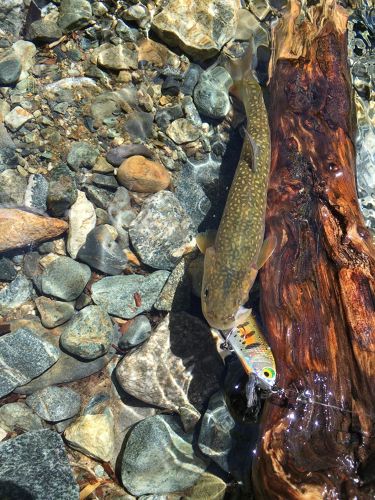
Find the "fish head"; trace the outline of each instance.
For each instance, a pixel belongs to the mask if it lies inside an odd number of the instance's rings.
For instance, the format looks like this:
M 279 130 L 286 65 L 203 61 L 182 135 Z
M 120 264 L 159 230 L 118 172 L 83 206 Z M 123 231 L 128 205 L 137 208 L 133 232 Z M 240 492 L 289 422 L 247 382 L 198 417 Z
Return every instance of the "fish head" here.
M 276 379 L 276 369 L 275 365 L 271 351 L 270 350 L 269 355 L 257 355 L 252 359 L 251 364 L 251 368 L 253 372 L 258 378 L 258 382 L 261 388 L 265 390 L 270 390 L 274 386 Z
M 243 304 L 247 301 L 249 291 L 254 281 L 256 274 L 252 273 L 245 278 L 241 273 L 225 270 L 217 261 L 217 255 L 213 246 L 207 249 L 205 254 L 201 296 L 202 312 L 210 326 L 219 330 L 229 330 L 245 322 L 252 311 L 243 307 Z

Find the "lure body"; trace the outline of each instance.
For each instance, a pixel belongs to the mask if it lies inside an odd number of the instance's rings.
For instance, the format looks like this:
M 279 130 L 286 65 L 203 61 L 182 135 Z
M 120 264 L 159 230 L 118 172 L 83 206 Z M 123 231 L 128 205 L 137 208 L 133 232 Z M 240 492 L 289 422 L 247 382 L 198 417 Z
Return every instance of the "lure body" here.
M 276 378 L 276 367 L 274 358 L 271 349 L 262 334 L 254 316 L 251 314 L 246 322 L 232 329 L 226 338 L 226 341 L 237 355 L 245 371 L 253 380 L 256 375 L 257 382 L 261 389 L 270 390 L 274 386 Z

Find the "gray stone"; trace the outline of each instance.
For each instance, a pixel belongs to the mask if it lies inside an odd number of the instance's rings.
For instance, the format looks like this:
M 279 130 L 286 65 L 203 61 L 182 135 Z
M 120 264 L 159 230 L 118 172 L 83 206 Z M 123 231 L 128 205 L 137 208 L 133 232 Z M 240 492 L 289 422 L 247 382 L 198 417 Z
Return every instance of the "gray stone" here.
M 184 426 L 188 416 L 196 422 L 199 418 L 199 413 L 210 395 L 219 388 L 221 376 L 224 368 L 218 355 L 208 326 L 197 318 L 185 313 L 172 313 L 160 323 L 147 342 L 141 346 L 135 351 L 128 354 L 118 365 L 116 371 L 116 376 L 122 388 L 128 393 L 144 402 L 179 413 L 184 417 Z
M 57 40 L 62 37 L 63 33 L 62 29 L 54 22 L 49 20 L 44 19 L 40 19 L 31 23 L 27 31 L 27 39 L 31 40 L 35 42 L 44 43 L 49 43 Z
M 95 173 L 92 178 L 92 182 L 97 186 L 111 191 L 114 190 L 114 191 L 119 187 L 118 183 L 116 179 L 113 175 L 107 175 Z
M 127 158 L 131 156 L 140 155 L 148 158 L 152 158 L 152 153 L 145 145 L 141 144 L 126 144 L 110 149 L 107 153 L 106 158 L 109 163 L 117 167 L 120 166 L 123 161 Z
M 18 158 L 16 153 L 13 147 L 6 146 L 2 146 L 0 142 L 0 173 L 4 171 L 5 170 L 15 168 L 18 164 Z M 4 128 L 4 125 L 1 124 L 0 127 Z
M 32 174 L 29 178 L 24 200 L 25 202 L 25 206 L 43 211 L 47 211 L 48 182 L 44 176 L 40 174 Z
M 130 69 L 138 69 L 137 51 L 133 50 L 124 44 L 115 45 L 107 44 L 103 44 L 100 48 L 97 57 L 97 63 L 101 66 L 108 69 L 118 71 Z
M 133 245 L 142 262 L 152 267 L 159 269 L 173 269 L 182 256 L 193 248 L 192 243 L 194 232 L 192 222 L 173 193 L 166 191 L 161 191 L 149 197 L 144 203 L 141 211 L 136 218 L 130 225 L 129 234 Z
M 86 191 L 87 197 L 97 208 L 107 209 L 114 195 L 106 190 L 95 186 L 90 185 L 86 187 Z
M 147 317 L 143 315 L 139 315 L 133 319 L 128 327 L 127 327 L 125 332 L 121 336 L 119 340 L 118 345 L 121 349 L 128 349 L 136 346 L 142 343 L 150 337 L 152 328 L 150 322 Z
M 43 429 L 44 425 L 40 417 L 33 412 L 30 408 L 23 403 L 16 402 L 6 404 L 0 407 L 0 427 L 8 432 L 19 430 L 19 429 L 25 432 L 34 430 Z
M 2 498 L 10 498 L 43 500 L 55 498 L 61 500 L 79 500 L 79 488 L 73 476 L 70 464 L 66 455 L 65 446 L 62 439 L 56 432 L 49 430 L 39 430 L 24 434 L 0 444 L 0 485 Z
M 4 86 L 8 86 L 13 85 L 17 82 L 20 76 L 22 68 L 20 61 L 16 58 L 11 58 L 0 61 L 0 85 Z
M 77 171 L 83 167 L 88 168 L 92 168 L 95 164 L 97 158 L 99 154 L 99 152 L 95 147 L 88 143 L 84 142 L 75 142 L 72 146 L 68 154 L 67 159 L 67 163 L 73 170 Z
M 215 119 L 221 119 L 225 117 L 230 110 L 229 89 L 233 83 L 231 76 L 225 68 L 218 66 L 204 72 L 200 75 L 199 81 L 194 90 L 194 101 L 199 112 L 204 116 Z
M 203 71 L 201 67 L 195 64 L 190 64 L 190 65 L 186 73 L 185 72 L 183 83 L 181 89 L 184 95 L 189 96 L 191 96 L 197 83 L 198 83 L 199 77 L 202 72 Z
M 188 262 L 183 258 L 172 271 L 162 291 L 154 305 L 155 309 L 163 311 L 174 311 L 174 312 L 186 310 L 190 307 L 191 289 L 189 276 L 187 272 Z
M 166 134 L 177 144 L 182 144 L 194 141 L 198 139 L 201 135 L 201 130 L 192 122 L 184 118 L 179 118 L 170 123 L 166 130 Z
M 108 214 L 112 225 L 116 228 L 118 235 L 119 243 L 122 248 L 127 248 L 129 244 L 128 228 L 136 216 L 135 212 L 131 210 L 131 206 L 129 193 L 125 187 L 119 187 L 117 190 L 108 207 Z
M 35 303 L 38 309 L 41 319 L 42 324 L 47 328 L 55 328 L 55 327 L 65 323 L 73 316 L 74 312 L 74 305 L 64 302 L 53 300 L 46 297 L 42 296 L 35 299 Z
M 92 297 L 94 302 L 102 307 L 110 314 L 126 319 L 130 319 L 145 311 L 150 311 L 164 285 L 169 275 L 168 271 L 157 271 L 145 276 L 140 275 L 116 276 L 107 277 L 93 284 L 92 289 Z
M 149 113 L 141 111 L 135 111 L 128 114 L 126 118 L 125 127 L 125 131 L 130 135 L 132 139 L 139 139 L 144 141 L 151 137 L 152 133 L 153 115 Z
M 77 259 L 88 264 L 92 267 L 110 275 L 117 275 L 121 274 L 125 267 L 127 262 L 127 259 L 121 249 L 120 245 L 116 242 L 112 231 L 105 225 L 101 225 L 94 228 L 87 236 L 86 241 L 77 253 Z
M 29 301 L 33 297 L 34 293 L 33 289 L 32 284 L 27 278 L 22 275 L 18 275 L 10 284 L 3 288 L 0 292 L 0 314 L 4 315 L 5 314 Z
M 170 415 L 157 415 L 146 419 L 136 425 L 131 431 L 126 443 L 121 465 L 121 479 L 126 489 L 137 496 L 152 492 L 156 494 L 165 494 L 192 486 L 202 475 L 206 467 L 206 463 L 195 455 L 192 445 L 192 435 L 184 433 L 177 423 L 177 419 Z
M 11 260 L 7 258 L 0 258 L 0 281 L 4 281 L 9 282 L 15 279 L 17 275 L 17 272 Z
M 20 106 L 16 106 L 5 116 L 4 121 L 5 125 L 13 132 L 15 132 L 19 129 L 26 123 L 33 118 L 33 115 L 26 110 Z
M 90 2 L 87 0 L 61 0 L 59 12 L 58 24 L 63 31 L 68 32 L 83 28 L 89 23 L 92 17 L 92 11 Z
M 0 203 L 5 204 L 9 204 L 22 205 L 24 201 L 24 198 L 27 186 L 27 182 L 26 178 L 21 176 L 18 172 L 19 171 L 7 169 L 0 173 Z
M 67 387 L 60 387 L 52 386 L 35 392 L 26 398 L 26 404 L 35 411 L 35 413 L 45 420 L 51 422 L 57 422 L 74 417 L 80 411 L 81 399 L 80 394 L 73 390 Z
M 24 5 L 23 0 L 0 0 L 0 29 L 4 30 L 5 32 L 9 32 L 18 37 L 23 22 L 22 9 L 24 9 Z
M 171 122 L 175 120 L 184 116 L 182 108 L 180 104 L 170 106 L 166 107 L 161 107 L 157 112 L 155 118 L 157 124 L 161 129 L 166 129 Z
M 65 211 L 73 205 L 77 199 L 78 193 L 74 174 L 70 171 L 68 167 L 64 165 L 60 165 L 53 170 L 51 174 L 47 200 L 48 209 L 54 216 L 61 216 L 65 214 Z
M 42 289 L 44 293 L 63 300 L 70 301 L 74 300 L 81 294 L 85 287 L 91 276 L 90 268 L 86 264 L 81 264 L 68 257 L 58 257 L 44 270 L 42 277 Z
M 25 384 L 45 371 L 53 365 L 57 360 L 59 356 L 59 352 L 57 348 L 42 339 L 36 335 L 30 330 L 25 328 L 21 328 L 11 333 L 5 335 L 0 338 L 0 365 L 1 369 L 0 376 L 0 397 L 4 396 L 18 386 Z
M 113 340 L 114 332 L 113 326 L 110 318 L 106 312 L 99 306 L 92 305 L 85 308 L 74 316 L 72 320 L 65 326 L 63 332 L 60 337 L 61 346 L 69 353 L 75 356 L 88 360 L 93 360 L 106 354 Z

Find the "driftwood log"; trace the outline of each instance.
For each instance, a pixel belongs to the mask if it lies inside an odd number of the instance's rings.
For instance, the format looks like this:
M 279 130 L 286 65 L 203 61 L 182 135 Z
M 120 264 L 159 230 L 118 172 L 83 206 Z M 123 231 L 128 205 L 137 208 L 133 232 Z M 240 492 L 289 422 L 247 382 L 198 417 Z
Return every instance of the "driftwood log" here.
M 261 424 L 263 430 L 252 472 L 256 498 L 275 499 L 310 499 L 375 498 L 370 481 L 375 479 L 375 370 L 374 247 L 360 212 L 356 194 L 354 132 L 352 94 L 347 62 L 346 12 L 332 1 L 312 2 L 309 8 L 291 0 L 288 11 L 273 31 L 274 46 L 270 83 L 270 120 L 272 143 L 272 159 L 266 234 L 276 234 L 278 241 L 277 249 L 260 274 L 262 315 L 278 368 L 278 385 L 288 390 L 285 398 L 274 396 L 266 403 Z M 319 404 L 299 399 L 297 394 L 308 389 L 311 399 Z

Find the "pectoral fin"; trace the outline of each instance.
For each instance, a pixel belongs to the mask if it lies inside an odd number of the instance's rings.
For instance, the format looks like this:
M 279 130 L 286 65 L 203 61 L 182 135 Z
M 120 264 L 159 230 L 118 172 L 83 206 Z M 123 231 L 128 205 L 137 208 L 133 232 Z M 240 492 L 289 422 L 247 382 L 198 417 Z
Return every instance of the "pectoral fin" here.
M 213 246 L 214 245 L 217 231 L 215 230 L 208 230 L 203 233 L 199 233 L 196 237 L 196 242 L 199 249 L 204 255 L 205 253 L 208 248 Z
M 276 237 L 274 235 L 270 235 L 272 236 L 267 237 L 264 241 L 259 254 L 256 266 L 258 270 L 265 264 L 270 257 L 274 251 L 276 247 L 277 241 Z

